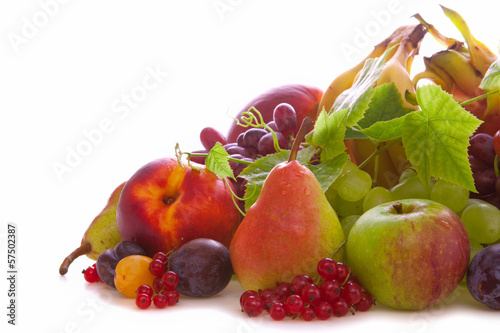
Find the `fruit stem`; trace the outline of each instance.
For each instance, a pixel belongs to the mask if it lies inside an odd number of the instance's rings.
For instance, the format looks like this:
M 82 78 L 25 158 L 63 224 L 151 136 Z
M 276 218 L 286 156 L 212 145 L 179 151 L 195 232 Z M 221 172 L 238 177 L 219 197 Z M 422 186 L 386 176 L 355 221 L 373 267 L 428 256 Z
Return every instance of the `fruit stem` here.
M 91 252 L 91 246 L 89 242 L 83 242 L 80 247 L 76 249 L 69 255 L 64 259 L 59 269 L 60 276 L 61 275 L 65 275 L 67 272 L 70 265 L 74 260 L 80 256 L 87 254 Z
M 358 166 L 359 169 L 363 169 L 368 163 L 383 152 L 388 149 L 392 146 L 400 142 L 401 142 L 401 138 L 397 138 L 399 139 L 395 139 L 388 143 L 381 146 L 380 148 L 376 146 L 375 149 L 375 151 L 364 161 Z
M 402 205 L 402 203 L 398 201 L 399 202 L 394 203 L 392 206 L 394 210 L 395 210 L 397 214 L 403 214 Z
M 496 94 L 500 92 L 500 91 L 498 88 L 497 90 L 491 91 L 479 96 L 473 98 L 465 101 L 461 103 L 460 102 L 460 106 L 464 106 L 471 103 L 484 98 L 488 97 L 488 96 Z
M 306 116 L 303 120 L 292 146 L 290 155 L 288 161 L 289 162 L 296 160 L 298 151 L 301 144 L 309 130 L 313 125 L 314 123 L 312 119 Z

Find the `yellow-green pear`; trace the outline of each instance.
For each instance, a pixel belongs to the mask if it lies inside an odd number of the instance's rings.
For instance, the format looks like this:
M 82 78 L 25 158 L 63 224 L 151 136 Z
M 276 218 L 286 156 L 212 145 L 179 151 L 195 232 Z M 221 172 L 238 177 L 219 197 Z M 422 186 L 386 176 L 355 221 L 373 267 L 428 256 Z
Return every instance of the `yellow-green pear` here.
M 62 275 L 66 274 L 70 264 L 78 257 L 84 255 L 95 261 L 100 253 L 105 250 L 110 248 L 114 248 L 121 240 L 116 221 L 116 211 L 119 199 L 123 188 L 125 184 L 125 181 L 115 189 L 110 196 L 107 204 L 101 212 L 96 216 L 87 229 L 82 239 L 80 247 L 79 247 L 66 257 L 60 267 L 59 272 Z
M 344 250 L 340 247 L 344 240 L 344 234 L 337 215 L 327 200 L 321 187 L 313 173 L 295 159 L 298 143 L 292 148 L 289 161 L 278 164 L 271 171 L 265 181 L 258 199 L 247 211 L 230 244 L 230 257 L 236 277 L 245 290 L 256 290 L 275 287 L 277 282 L 290 282 L 297 274 L 307 274 L 313 278 L 317 276 L 317 264 L 321 259 L 332 256 L 337 249 L 334 260 L 342 260 Z M 304 132 L 302 136 L 313 123 L 310 119 L 309 126 L 302 125 Z M 295 143 L 301 142 L 298 134 Z

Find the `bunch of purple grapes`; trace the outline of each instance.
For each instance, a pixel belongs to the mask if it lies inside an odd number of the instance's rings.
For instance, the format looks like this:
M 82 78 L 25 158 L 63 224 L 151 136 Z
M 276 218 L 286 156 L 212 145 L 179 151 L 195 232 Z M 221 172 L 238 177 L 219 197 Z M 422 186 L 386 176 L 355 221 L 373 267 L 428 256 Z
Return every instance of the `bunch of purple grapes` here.
M 227 138 L 219 131 L 212 127 L 205 127 L 200 133 L 200 141 L 205 149 L 194 151 L 192 153 L 208 153 L 214 146 L 217 142 L 221 143 L 226 151 L 232 158 L 252 162 L 259 158 L 276 152 L 274 144 L 273 133 L 264 127 L 250 127 L 244 132 L 239 135 L 236 142 L 227 142 Z M 293 139 L 293 134 L 297 129 L 297 117 L 295 109 L 289 103 L 279 103 L 273 111 L 273 120 L 265 124 L 272 129 L 277 138 L 280 149 L 290 149 Z M 237 177 L 246 166 L 246 164 L 230 161 L 230 165 L 237 181 L 233 181 L 236 193 L 239 197 L 243 197 L 244 191 L 244 179 Z M 205 158 L 193 156 L 191 160 L 198 163 L 205 164 Z
M 469 159 L 477 193 L 471 193 L 471 197 L 480 198 L 494 205 L 500 209 L 500 177 L 498 174 L 499 165 L 498 158 L 500 155 L 500 130 L 494 136 L 484 133 L 479 133 L 472 136 L 469 141 Z

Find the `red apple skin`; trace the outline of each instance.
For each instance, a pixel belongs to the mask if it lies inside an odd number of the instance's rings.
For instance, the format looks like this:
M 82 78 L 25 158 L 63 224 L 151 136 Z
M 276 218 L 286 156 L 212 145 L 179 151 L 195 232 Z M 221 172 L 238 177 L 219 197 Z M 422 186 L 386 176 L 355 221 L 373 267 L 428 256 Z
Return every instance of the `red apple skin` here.
M 402 205 L 403 214 L 396 213 L 393 207 L 395 202 L 387 203 L 377 206 L 366 212 L 358 219 L 349 234 L 346 246 L 347 260 L 354 274 L 365 288 L 373 295 L 377 302 L 393 308 L 405 310 L 419 310 L 427 308 L 446 298 L 454 291 L 465 274 L 469 263 L 470 247 L 468 235 L 459 217 L 447 207 L 433 201 L 420 199 L 398 200 Z
M 153 161 L 140 168 L 127 182 L 121 194 L 117 209 L 117 225 L 122 239 L 136 242 L 144 248 L 149 256 L 153 256 L 156 252 L 161 251 L 166 253 L 174 248 L 182 238 L 181 245 L 190 240 L 198 238 L 208 238 L 218 241 L 228 247 L 241 219 L 241 215 L 234 204 L 229 190 L 223 180 L 215 174 L 207 170 L 203 165 L 193 164 L 202 170 L 196 170 L 185 163 L 182 168 L 176 158 L 161 158 Z
M 242 113 L 248 111 L 250 107 L 255 107 L 262 115 L 265 123 L 272 121 L 274 108 L 281 103 L 287 103 L 293 106 L 297 115 L 297 124 L 301 124 L 304 118 L 308 117 L 315 121 L 317 117 L 317 109 L 323 94 L 322 90 L 312 86 L 297 84 L 287 84 L 270 89 L 256 97 L 243 107 L 235 118 L 240 119 Z M 227 135 L 228 142 L 236 142 L 238 135 L 249 129 L 238 125 L 235 120 L 231 125 Z

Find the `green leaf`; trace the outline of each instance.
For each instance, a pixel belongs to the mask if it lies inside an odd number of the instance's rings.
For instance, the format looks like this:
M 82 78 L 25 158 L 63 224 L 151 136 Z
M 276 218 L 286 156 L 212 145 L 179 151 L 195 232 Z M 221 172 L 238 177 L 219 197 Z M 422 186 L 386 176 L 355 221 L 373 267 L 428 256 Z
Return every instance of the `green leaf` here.
M 274 154 L 270 154 L 258 159 L 253 163 L 243 169 L 239 176 L 247 181 L 245 193 L 244 197 L 245 201 L 245 209 L 248 210 L 258 198 L 261 189 L 267 176 L 274 166 L 280 163 L 288 160 L 290 154 L 290 150 L 285 150 Z
M 348 109 L 337 111 L 335 111 L 329 114 L 324 110 L 320 113 L 315 123 L 314 130 L 311 141 L 313 145 L 321 148 L 321 160 L 322 162 L 333 158 L 346 150 L 344 142 L 344 137 L 346 129 L 346 117 L 349 111 Z
M 362 133 L 376 141 L 381 142 L 396 139 L 401 137 L 403 133 L 403 127 L 405 123 L 405 116 L 404 116 L 387 121 L 381 121 L 376 123 L 365 129 L 362 129 L 361 132 Z
M 359 120 L 363 118 L 363 115 L 369 104 L 372 97 L 374 85 L 382 73 L 386 61 L 387 55 L 392 49 L 391 46 L 381 57 L 368 59 L 359 73 L 359 77 L 350 88 L 340 94 L 332 107 L 333 112 L 340 110 L 348 109 L 349 111 L 347 122 L 347 126 L 355 126 Z
M 500 56 L 496 61 L 492 63 L 492 64 L 487 71 L 482 81 L 479 86 L 479 88 L 484 89 L 482 90 L 489 91 L 496 90 L 500 89 Z
M 229 155 L 223 147 L 221 143 L 217 142 L 214 146 L 209 152 L 205 162 L 207 169 L 213 172 L 222 178 L 231 177 L 229 178 L 235 179 L 235 177 L 228 160 Z
M 245 200 L 245 209 L 247 210 L 254 204 L 258 197 L 265 181 L 268 175 L 276 165 L 287 161 L 290 154 L 290 150 L 284 150 L 281 152 L 268 155 L 258 159 L 242 171 L 239 176 L 247 180 L 244 198 Z M 347 153 L 342 153 L 329 160 L 316 165 L 308 164 L 316 148 L 311 146 L 299 151 L 297 155 L 297 161 L 311 170 L 320 184 L 321 187 L 325 192 L 341 173 L 344 165 L 348 159 Z
M 431 177 L 441 178 L 447 181 L 461 186 L 471 191 L 476 192 L 468 158 L 467 148 L 469 144 L 469 138 L 482 122 L 459 105 L 452 96 L 445 92 L 438 85 L 426 85 L 417 89 L 417 99 L 422 110 L 411 112 L 406 116 L 403 128 L 402 140 L 408 159 L 417 172 L 423 182 L 429 190 Z
M 343 170 L 343 167 L 349 159 L 349 155 L 345 152 L 336 156 L 332 159 L 325 161 L 315 165 L 307 165 L 309 169 L 313 172 L 321 186 L 324 193 L 338 177 L 339 177 Z
M 404 120 L 404 116 L 414 110 L 404 106 L 401 94 L 394 83 L 387 83 L 375 88 L 373 95 L 368 108 L 365 112 L 364 117 L 357 123 L 361 129 L 359 132 L 375 141 L 382 142 L 398 138 L 402 135 Z

